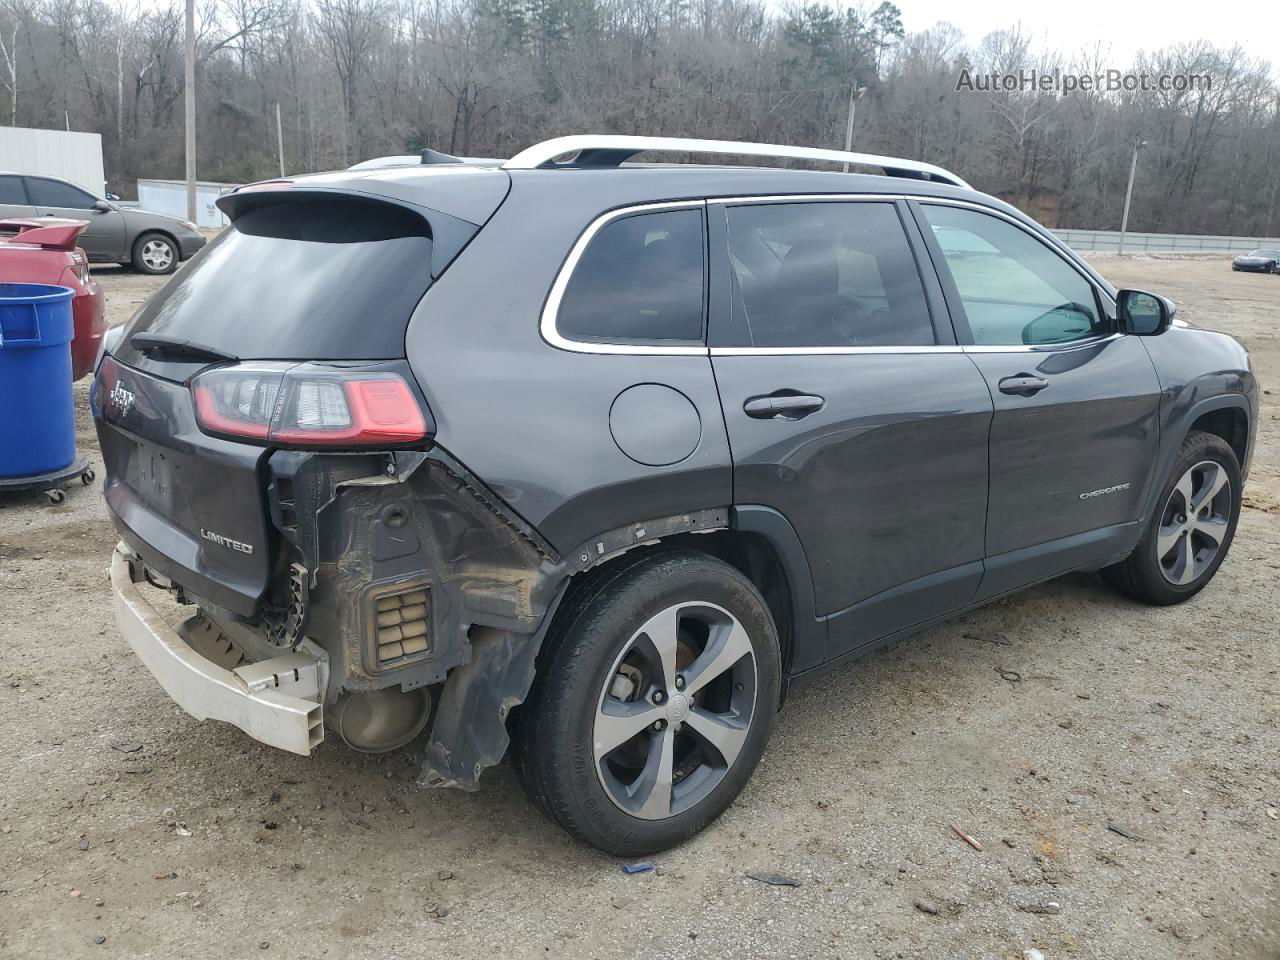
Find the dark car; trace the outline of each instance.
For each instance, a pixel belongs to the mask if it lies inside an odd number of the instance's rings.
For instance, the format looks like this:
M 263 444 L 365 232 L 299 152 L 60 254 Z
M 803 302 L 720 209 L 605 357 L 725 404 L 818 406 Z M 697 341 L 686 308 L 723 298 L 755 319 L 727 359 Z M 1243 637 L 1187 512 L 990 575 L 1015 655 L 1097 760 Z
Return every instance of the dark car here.
M 49 217 L 87 220 L 89 224 L 80 238 L 80 244 L 92 262 L 128 264 L 144 274 L 167 274 L 205 245 L 206 239 L 192 223 L 165 215 L 121 206 L 111 201 L 97 197 L 71 182 L 52 177 L 0 172 L 0 218 L 26 218 Z
M 517 771 L 536 806 L 576 836 L 614 854 L 636 855 L 678 843 L 710 823 L 739 793 L 761 756 L 784 692 L 888 642 L 1067 571 L 1097 571 L 1126 594 L 1155 605 L 1181 603 L 1209 584 L 1232 542 L 1257 418 L 1258 392 L 1245 349 L 1229 336 L 1171 323 L 1172 304 L 1154 294 L 1116 289 L 1036 222 L 930 164 L 799 148 L 626 137 L 572 137 L 541 144 L 500 165 L 435 163 L 302 177 L 244 187 L 218 201 L 232 225 L 137 313 L 98 370 L 93 402 L 106 470 L 105 497 L 121 538 L 110 568 L 120 627 L 142 661 L 189 714 L 232 722 L 265 743 L 307 755 L 330 729 L 357 750 L 392 750 L 425 733 L 423 784 L 472 788 L 513 742 Z M 664 151 L 772 156 L 880 166 L 888 176 L 752 167 L 624 164 L 636 153 Z M 159 584 L 192 611 L 176 633 L 152 605 Z
M 1280 273 L 1280 249 L 1260 248 L 1234 258 L 1232 262 L 1233 270 L 1270 273 Z

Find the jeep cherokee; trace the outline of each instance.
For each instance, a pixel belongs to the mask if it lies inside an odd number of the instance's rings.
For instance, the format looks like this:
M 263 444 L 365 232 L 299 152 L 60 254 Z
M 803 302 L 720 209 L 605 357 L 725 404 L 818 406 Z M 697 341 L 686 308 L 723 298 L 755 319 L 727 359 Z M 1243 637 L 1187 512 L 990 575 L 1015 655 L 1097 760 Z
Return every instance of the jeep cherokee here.
M 1096 571 L 1125 594 L 1156 605 L 1186 601 L 1209 583 L 1233 540 L 1259 403 L 1246 351 L 1233 338 L 1172 321 L 1173 304 L 1148 292 L 1117 290 L 1039 224 L 939 167 L 908 160 L 754 144 L 625 137 L 568 137 L 537 145 L 504 162 L 430 162 L 284 179 L 247 186 L 218 200 L 232 225 L 141 308 L 99 363 L 93 402 L 106 467 L 105 498 L 121 538 L 110 567 L 118 619 L 125 638 L 171 697 L 193 716 L 231 722 L 264 743 L 308 755 L 329 729 L 357 751 L 395 750 L 424 736 L 422 783 L 471 789 L 512 743 L 519 776 L 536 806 L 579 839 L 622 856 L 659 850 L 693 835 L 732 803 L 760 759 L 784 690 L 884 644 L 1011 592 L 1071 571 Z M 885 174 L 627 162 L 640 153 L 737 154 L 879 167 Z M 165 617 L 172 600 L 194 609 L 176 631 Z

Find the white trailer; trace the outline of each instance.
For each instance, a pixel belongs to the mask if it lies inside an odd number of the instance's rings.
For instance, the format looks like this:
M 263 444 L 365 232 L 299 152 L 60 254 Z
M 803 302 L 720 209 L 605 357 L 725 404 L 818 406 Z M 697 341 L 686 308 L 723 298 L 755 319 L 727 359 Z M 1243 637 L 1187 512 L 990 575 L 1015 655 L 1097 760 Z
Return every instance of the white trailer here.
M 101 134 L 12 127 L 0 127 L 0 171 L 51 176 L 71 181 L 98 197 L 105 197 L 105 182 Z
M 169 215 L 185 220 L 187 216 L 186 182 L 181 180 L 138 179 L 138 205 L 141 209 Z M 237 188 L 239 184 L 197 181 L 196 188 L 196 222 L 199 227 L 220 229 L 229 222 L 215 204 L 218 197 Z

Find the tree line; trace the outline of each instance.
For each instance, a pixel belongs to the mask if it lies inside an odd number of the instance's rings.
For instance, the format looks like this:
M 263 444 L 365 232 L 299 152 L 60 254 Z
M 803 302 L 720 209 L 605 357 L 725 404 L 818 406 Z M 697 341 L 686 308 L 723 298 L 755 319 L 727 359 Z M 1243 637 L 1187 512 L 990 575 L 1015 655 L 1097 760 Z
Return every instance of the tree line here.
M 1267 63 L 1199 41 L 1133 55 L 1128 63 L 1115 63 L 1102 51 L 1042 51 L 1018 28 L 998 30 L 974 43 L 946 24 L 907 34 L 894 4 L 851 8 L 813 2 L 776 12 L 759 0 L 197 0 L 197 154 L 200 179 L 240 182 L 276 175 L 276 108 L 281 112 L 286 170 L 295 173 L 337 168 L 372 157 L 430 148 L 463 155 L 504 157 L 548 136 L 595 132 L 752 140 L 839 148 L 843 145 L 851 93 L 857 93 L 854 150 L 920 159 L 946 167 L 1054 226 L 1117 229 L 1134 148 L 1141 143 L 1130 230 L 1276 236 L 1280 231 L 1280 94 Z M 100 132 L 111 187 L 129 197 L 138 177 L 182 177 L 184 10 L 178 0 L 3 0 L 0 4 L 0 118 L 12 125 Z M 960 77 L 1030 71 L 1092 76 L 1116 69 L 1136 74 L 1209 77 L 1209 85 L 1153 90 L 976 89 Z

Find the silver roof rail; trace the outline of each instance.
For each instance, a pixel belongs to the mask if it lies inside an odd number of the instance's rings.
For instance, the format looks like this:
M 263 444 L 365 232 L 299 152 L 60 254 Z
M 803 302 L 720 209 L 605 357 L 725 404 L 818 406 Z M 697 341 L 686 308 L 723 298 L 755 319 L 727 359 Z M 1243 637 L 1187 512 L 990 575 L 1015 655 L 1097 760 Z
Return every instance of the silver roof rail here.
M 744 142 L 675 138 L 607 135 L 576 135 L 547 140 L 523 150 L 503 164 L 503 169 L 515 170 L 557 167 L 602 167 L 617 166 L 636 154 L 644 152 L 704 153 L 827 161 L 880 167 L 889 176 L 938 181 L 968 189 L 972 189 L 962 178 L 938 166 L 912 160 L 826 149 Z M 555 158 L 574 154 L 570 162 L 556 165 Z

